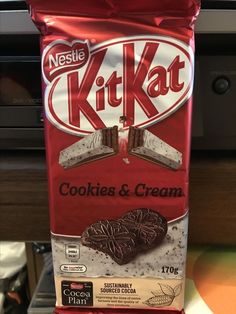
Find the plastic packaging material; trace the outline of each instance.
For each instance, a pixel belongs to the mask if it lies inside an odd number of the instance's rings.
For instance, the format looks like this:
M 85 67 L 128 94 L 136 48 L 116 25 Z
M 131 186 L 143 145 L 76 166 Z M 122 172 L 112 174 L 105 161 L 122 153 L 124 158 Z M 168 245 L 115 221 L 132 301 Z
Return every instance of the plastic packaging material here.
M 44 96 L 45 122 L 53 258 L 56 295 L 56 313 L 146 313 L 150 310 L 159 313 L 181 313 L 183 307 L 188 218 L 188 183 L 193 81 L 194 73 L 194 23 L 198 14 L 200 5 L 198 0 L 133 1 L 115 0 L 49 1 L 29 0 L 31 16 L 41 33 L 42 73 L 42 87 Z

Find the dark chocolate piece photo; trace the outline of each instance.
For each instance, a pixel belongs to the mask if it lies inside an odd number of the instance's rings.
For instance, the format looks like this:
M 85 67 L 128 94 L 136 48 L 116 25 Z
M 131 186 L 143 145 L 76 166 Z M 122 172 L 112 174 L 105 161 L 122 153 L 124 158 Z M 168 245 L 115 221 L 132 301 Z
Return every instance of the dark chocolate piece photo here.
M 82 165 L 83 164 L 114 155 L 118 153 L 118 126 L 113 126 L 115 127 L 101 129 L 94 132 L 86 136 L 60 152 L 59 160 L 59 164 L 66 169 L 69 168 Z
M 111 220 L 101 220 L 89 226 L 83 233 L 81 239 L 82 244 L 91 248 L 102 252 L 109 255 L 116 263 L 121 265 L 129 262 L 133 259 L 137 252 L 136 238 L 135 234 L 128 230 L 126 226 L 121 224 L 119 221 Z
M 146 208 L 139 208 L 128 212 L 116 220 L 101 220 L 94 223 L 87 227 L 85 231 L 82 233 L 81 242 L 83 245 L 104 253 L 110 256 L 117 264 L 122 265 L 132 261 L 138 254 L 155 247 L 161 243 L 165 237 L 167 232 L 167 219 L 154 210 Z
M 157 212 L 147 208 L 140 208 L 131 211 L 122 216 L 120 220 L 131 232 L 135 233 L 139 247 L 143 250 L 147 250 L 156 246 L 161 243 L 166 235 L 167 231 L 167 219 Z

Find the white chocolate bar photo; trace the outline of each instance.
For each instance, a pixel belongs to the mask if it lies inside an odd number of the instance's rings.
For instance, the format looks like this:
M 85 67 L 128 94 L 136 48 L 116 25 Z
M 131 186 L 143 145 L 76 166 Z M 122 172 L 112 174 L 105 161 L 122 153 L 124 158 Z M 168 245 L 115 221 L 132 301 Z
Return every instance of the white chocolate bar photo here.
M 66 169 L 77 166 L 103 158 L 116 154 L 118 149 L 118 129 L 116 126 L 112 128 L 107 128 L 99 130 L 87 136 L 61 151 L 59 157 L 59 164 Z
M 152 162 L 164 165 L 172 169 L 176 170 L 180 168 L 182 164 L 182 153 L 165 142 L 158 137 L 147 130 L 130 127 L 129 132 L 128 146 L 128 150 L 129 154 L 145 159 Z

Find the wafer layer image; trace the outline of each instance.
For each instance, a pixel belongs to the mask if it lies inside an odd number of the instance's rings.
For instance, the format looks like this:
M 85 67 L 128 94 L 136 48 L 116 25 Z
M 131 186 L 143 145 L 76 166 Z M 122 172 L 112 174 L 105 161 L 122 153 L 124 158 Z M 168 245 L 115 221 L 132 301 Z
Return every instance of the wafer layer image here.
M 66 169 L 77 166 L 103 158 L 111 156 L 117 154 L 118 150 L 118 126 L 113 126 L 115 127 L 101 129 L 87 136 L 61 151 L 59 157 L 59 164 Z
M 128 144 L 128 153 L 147 160 L 151 162 L 164 165 L 174 170 L 176 170 L 180 168 L 182 164 L 182 153 L 177 150 L 162 140 L 158 137 L 147 130 L 142 129 L 133 127 L 129 127 Z

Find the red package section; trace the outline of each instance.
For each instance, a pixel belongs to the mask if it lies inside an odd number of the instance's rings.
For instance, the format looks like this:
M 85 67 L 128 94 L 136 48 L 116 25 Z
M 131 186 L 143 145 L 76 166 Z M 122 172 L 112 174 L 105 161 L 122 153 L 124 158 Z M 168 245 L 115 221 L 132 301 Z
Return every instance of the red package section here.
M 61 309 L 57 308 L 55 312 L 57 314 L 68 314 L 72 313 L 77 314 L 81 313 L 92 314 L 128 314 L 126 313 L 133 314 L 155 313 L 155 310 L 145 310 L 145 311 L 138 309 L 140 310 L 131 310 L 129 309 L 128 311 L 124 309 L 101 309 L 99 310 L 97 309 L 90 311 L 86 309 L 75 309 L 71 308 L 66 310 L 65 309 Z M 156 313 L 161 314 L 167 314 L 165 313 L 174 314 L 184 314 L 184 310 L 180 311 L 161 311 L 161 310 Z
M 191 131 L 192 94 L 194 71 L 194 26 L 200 5 L 198 0 L 134 1 L 115 0 L 59 1 L 29 0 L 31 17 L 41 32 L 42 84 L 45 113 L 45 129 L 49 190 L 49 201 L 57 304 L 56 313 L 83 312 L 111 313 L 116 307 L 116 313 L 148 311 L 181 313 L 183 306 L 188 217 L 188 186 L 189 158 Z

